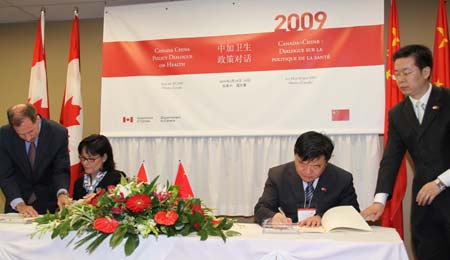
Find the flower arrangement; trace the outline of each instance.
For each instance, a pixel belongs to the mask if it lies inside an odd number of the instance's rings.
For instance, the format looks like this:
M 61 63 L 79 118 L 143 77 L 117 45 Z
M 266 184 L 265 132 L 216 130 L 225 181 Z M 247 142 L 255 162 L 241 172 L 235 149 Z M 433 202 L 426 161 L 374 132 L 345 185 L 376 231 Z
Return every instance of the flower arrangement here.
M 186 236 L 195 232 L 200 236 L 200 240 L 205 240 L 210 236 L 219 236 L 225 241 L 228 236 L 240 235 L 231 229 L 234 220 L 227 218 L 218 218 L 212 215 L 211 209 L 204 207 L 201 200 L 197 198 L 178 198 L 178 192 L 179 186 L 175 186 L 168 183 L 164 186 L 156 184 L 158 176 L 150 183 L 139 183 L 135 180 L 128 182 L 124 181 L 119 185 L 100 190 L 89 203 L 74 203 L 58 212 L 53 214 L 48 213 L 36 220 L 37 224 L 36 230 L 33 235 L 51 232 L 51 239 L 58 237 L 62 239 L 68 236 L 71 231 L 75 231 L 75 237 L 68 244 L 79 238 L 75 243 L 75 249 L 84 244 L 90 242 L 87 248 L 88 253 L 92 253 L 106 238 L 110 237 L 109 244 L 111 248 L 115 248 L 125 240 L 124 249 L 127 256 L 131 255 L 138 246 L 141 238 L 145 238 L 151 235 L 157 236 L 161 234 L 169 236 L 181 235 Z

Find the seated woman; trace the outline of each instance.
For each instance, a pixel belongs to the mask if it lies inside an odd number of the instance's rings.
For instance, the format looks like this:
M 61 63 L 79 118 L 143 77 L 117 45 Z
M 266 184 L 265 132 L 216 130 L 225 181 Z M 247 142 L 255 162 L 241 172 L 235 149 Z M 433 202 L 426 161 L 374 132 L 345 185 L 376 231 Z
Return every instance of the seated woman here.
M 88 195 L 96 193 L 98 188 L 102 188 L 106 189 L 109 185 L 116 185 L 120 183 L 121 177 L 127 177 L 123 172 L 115 170 L 115 163 L 113 157 L 112 148 L 108 139 L 104 135 L 93 134 L 83 139 L 80 143 L 78 147 L 79 158 L 81 162 L 85 175 L 76 180 L 74 187 L 73 199 L 78 200 Z

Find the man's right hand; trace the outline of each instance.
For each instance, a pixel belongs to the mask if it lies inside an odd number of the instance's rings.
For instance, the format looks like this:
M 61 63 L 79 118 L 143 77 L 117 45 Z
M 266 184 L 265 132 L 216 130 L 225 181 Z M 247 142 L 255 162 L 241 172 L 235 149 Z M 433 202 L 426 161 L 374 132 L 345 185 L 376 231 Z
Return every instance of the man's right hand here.
M 372 221 L 376 221 L 380 218 L 384 211 L 385 205 L 381 204 L 383 203 L 374 202 L 373 204 L 362 211 L 361 214 L 366 220 Z
M 21 203 L 17 204 L 16 208 L 19 213 L 20 214 L 25 217 L 38 217 L 39 214 L 38 213 L 32 206 L 27 205 L 23 202 L 19 202 Z
M 282 224 L 290 224 L 292 223 L 292 219 L 290 218 L 288 218 L 279 212 L 275 214 L 269 222 L 269 224 L 273 224 L 277 225 Z

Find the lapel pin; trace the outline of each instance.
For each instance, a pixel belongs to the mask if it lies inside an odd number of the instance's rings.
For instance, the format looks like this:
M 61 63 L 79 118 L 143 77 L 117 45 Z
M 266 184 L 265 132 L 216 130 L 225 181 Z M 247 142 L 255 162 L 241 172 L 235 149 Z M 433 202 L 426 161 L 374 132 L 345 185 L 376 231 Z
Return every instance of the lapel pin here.
M 440 107 L 437 105 L 436 105 L 431 108 L 434 110 L 439 110 Z
M 322 186 L 321 191 L 326 192 L 327 190 L 324 186 L 323 188 Z

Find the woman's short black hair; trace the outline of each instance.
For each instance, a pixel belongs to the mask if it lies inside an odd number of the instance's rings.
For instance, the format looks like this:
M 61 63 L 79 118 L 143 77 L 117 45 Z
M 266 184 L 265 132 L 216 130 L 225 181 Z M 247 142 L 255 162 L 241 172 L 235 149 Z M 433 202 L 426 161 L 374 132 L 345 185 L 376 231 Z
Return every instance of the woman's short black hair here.
M 88 154 L 93 155 L 98 155 L 102 156 L 106 154 L 107 158 L 103 164 L 102 170 L 107 171 L 115 170 L 115 163 L 113 157 L 112 148 L 108 138 L 102 135 L 98 134 L 92 134 L 81 141 L 78 146 L 78 152 L 80 155 L 84 149 Z

